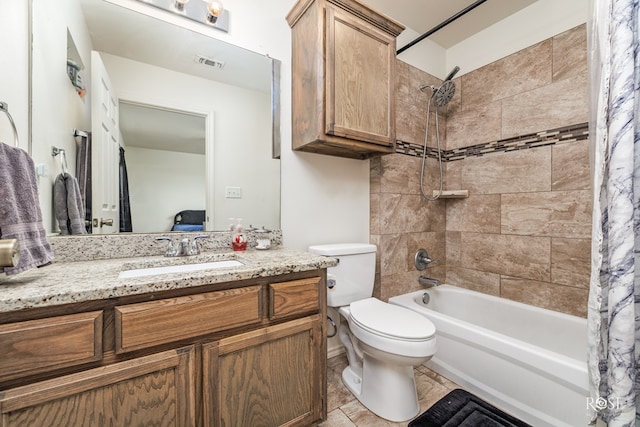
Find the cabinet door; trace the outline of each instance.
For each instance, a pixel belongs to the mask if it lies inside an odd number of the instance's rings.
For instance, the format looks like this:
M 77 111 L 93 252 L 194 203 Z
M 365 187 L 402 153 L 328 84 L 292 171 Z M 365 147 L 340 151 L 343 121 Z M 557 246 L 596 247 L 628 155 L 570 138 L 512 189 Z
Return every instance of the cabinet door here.
M 326 80 L 325 133 L 333 135 L 392 147 L 395 138 L 394 103 L 392 96 L 395 90 L 393 76 L 395 52 L 395 38 L 377 29 L 365 21 L 354 16 L 341 9 L 328 5 L 326 9 Z
M 142 425 L 165 426 L 191 426 L 195 424 L 194 369 L 194 347 L 185 347 L 82 372 L 0 392 L 0 423 L 1 427 L 18 426 L 121 426 Z
M 324 350 L 320 316 L 314 315 L 220 340 L 203 346 L 204 426 L 248 427 L 261 426 L 305 426 L 321 420 L 326 412 L 326 384 L 324 372 L 326 368 L 326 354 Z

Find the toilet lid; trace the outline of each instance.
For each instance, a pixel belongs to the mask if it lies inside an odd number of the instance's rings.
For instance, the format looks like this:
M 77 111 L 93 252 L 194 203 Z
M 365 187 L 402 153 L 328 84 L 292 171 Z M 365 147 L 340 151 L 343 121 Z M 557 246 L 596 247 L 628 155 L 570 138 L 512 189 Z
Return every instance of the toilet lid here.
M 414 341 L 423 341 L 432 338 L 435 334 L 435 327 L 431 321 L 417 313 L 402 307 L 386 303 L 375 298 L 369 298 L 363 300 L 357 301 L 350 304 L 350 312 L 351 320 L 364 329 L 374 334 L 391 337 L 395 339 Z

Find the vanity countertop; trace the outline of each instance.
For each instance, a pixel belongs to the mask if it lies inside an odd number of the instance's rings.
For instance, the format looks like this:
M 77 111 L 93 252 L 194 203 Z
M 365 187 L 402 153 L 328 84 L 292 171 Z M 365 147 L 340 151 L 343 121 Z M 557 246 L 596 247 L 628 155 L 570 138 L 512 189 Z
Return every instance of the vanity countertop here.
M 210 252 L 191 257 L 170 258 L 157 256 L 57 263 L 11 276 L 0 276 L 0 313 L 86 301 L 97 300 L 225 282 L 258 278 L 331 267 L 337 265 L 337 261 L 332 258 L 320 256 L 301 251 L 282 249 L 273 249 L 265 251 L 249 250 L 242 252 Z M 204 262 L 235 259 L 243 263 L 243 265 L 226 268 L 128 278 L 118 278 L 119 274 L 123 269 L 151 267 L 173 264 Z

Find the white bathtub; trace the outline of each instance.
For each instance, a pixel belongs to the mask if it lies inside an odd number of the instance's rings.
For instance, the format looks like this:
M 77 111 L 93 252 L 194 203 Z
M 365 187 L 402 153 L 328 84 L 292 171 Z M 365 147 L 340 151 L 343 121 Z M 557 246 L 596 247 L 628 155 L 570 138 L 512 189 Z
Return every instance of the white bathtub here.
M 586 414 L 589 393 L 586 361 L 587 343 L 587 324 L 585 319 L 532 306 L 448 285 L 423 290 L 391 298 L 388 302 L 408 308 L 422 314 L 434 323 L 438 348 L 434 357 L 425 365 L 470 391 L 508 412 L 535 426 L 565 427 L 578 427 L 587 425 Z M 425 291 L 430 295 L 430 302 L 426 305 L 421 302 Z

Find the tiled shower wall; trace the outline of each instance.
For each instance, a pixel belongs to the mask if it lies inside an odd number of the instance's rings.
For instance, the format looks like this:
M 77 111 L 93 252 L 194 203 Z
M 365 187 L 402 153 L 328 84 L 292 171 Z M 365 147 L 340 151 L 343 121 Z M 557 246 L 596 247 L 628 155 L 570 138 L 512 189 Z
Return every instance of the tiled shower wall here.
M 577 139 L 570 129 L 562 131 L 568 138 L 538 137 L 536 133 L 569 126 L 584 125 L 588 120 L 586 28 L 582 25 L 455 79 L 457 91 L 443 115 L 439 117 L 442 141 L 448 158 L 462 158 L 445 162 L 445 189 L 469 189 L 469 198 L 425 202 L 420 195 L 420 158 L 408 146 L 423 145 L 427 97 L 415 90 L 421 83 L 438 84 L 438 80 L 399 61 L 397 140 L 403 141 L 398 150 L 406 154 L 394 154 L 371 161 L 371 241 L 380 247 L 376 294 L 382 298 L 422 288 L 416 281 L 419 274 L 413 266 L 413 256 L 418 247 L 425 247 L 438 263 L 423 274 L 457 285 L 559 311 L 585 316 L 588 291 L 591 207 L 588 148 L 584 132 Z M 425 187 L 434 190 L 437 182 L 437 162 L 429 157 L 426 166 Z M 522 136 L 526 144 L 516 143 L 507 151 L 503 142 Z M 429 132 L 434 135 L 434 121 L 433 114 Z M 493 142 L 471 150 L 462 148 Z M 429 138 L 428 146 L 435 147 L 435 139 Z

